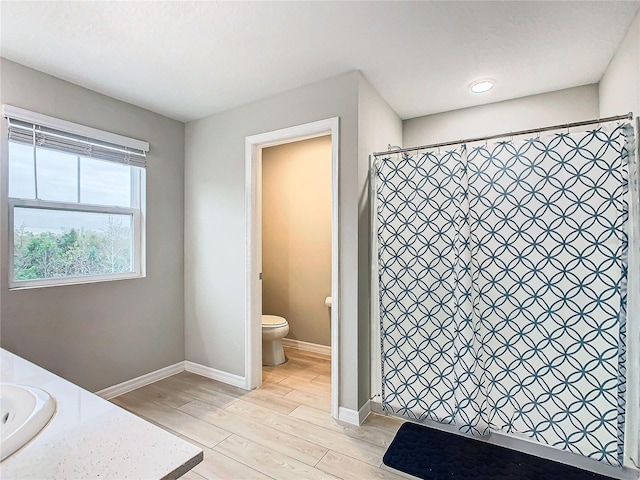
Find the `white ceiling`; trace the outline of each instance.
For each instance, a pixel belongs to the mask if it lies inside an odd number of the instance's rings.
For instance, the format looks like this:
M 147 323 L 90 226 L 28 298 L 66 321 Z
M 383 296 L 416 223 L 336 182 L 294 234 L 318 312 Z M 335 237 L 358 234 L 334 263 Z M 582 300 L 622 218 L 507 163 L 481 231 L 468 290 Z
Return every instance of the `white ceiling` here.
M 3 0 L 0 4 L 1 56 L 110 96 L 186 122 L 358 68 L 402 119 L 598 82 L 640 6 L 640 1 L 538 1 L 308 2 L 171 2 L 167 1 L 139 2 L 17 2 Z M 496 78 L 496 87 L 486 95 L 473 95 L 468 90 L 468 84 L 480 77 Z

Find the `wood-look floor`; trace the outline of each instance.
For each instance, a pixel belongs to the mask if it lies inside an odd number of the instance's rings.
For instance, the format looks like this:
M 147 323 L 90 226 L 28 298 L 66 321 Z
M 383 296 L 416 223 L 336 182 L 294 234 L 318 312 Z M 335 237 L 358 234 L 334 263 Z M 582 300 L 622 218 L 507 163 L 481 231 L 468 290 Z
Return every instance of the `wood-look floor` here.
M 405 479 L 382 466 L 382 456 L 402 422 L 397 419 L 371 414 L 362 426 L 354 426 L 334 420 L 330 414 L 330 360 L 327 356 L 286 348 L 288 362 L 278 367 L 263 367 L 263 386 L 250 392 L 193 374 L 184 372 L 112 399 L 114 403 L 202 448 L 205 460 L 181 478 L 188 480 L 217 479 L 314 479 L 327 478 L 356 479 Z

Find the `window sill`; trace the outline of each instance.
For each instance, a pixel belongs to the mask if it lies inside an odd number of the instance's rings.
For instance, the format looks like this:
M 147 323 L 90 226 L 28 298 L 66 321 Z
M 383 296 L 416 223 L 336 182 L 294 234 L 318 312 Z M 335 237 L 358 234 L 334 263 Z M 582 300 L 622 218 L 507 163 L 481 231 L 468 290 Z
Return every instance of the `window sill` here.
M 125 280 L 145 278 L 146 274 L 136 273 L 125 273 L 127 274 L 92 276 L 82 277 L 59 278 L 36 280 L 19 281 L 9 282 L 9 291 L 37 289 L 41 288 L 56 287 L 94 283 L 101 283 L 121 280 Z

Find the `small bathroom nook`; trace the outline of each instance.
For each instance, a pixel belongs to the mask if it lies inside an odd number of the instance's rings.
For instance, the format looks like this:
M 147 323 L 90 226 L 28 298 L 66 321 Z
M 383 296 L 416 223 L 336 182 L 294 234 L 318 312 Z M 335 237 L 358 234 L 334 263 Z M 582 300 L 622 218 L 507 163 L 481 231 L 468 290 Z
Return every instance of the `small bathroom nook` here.
M 247 255 L 246 286 L 245 389 L 255 389 L 266 383 L 296 390 L 291 395 L 303 395 L 335 418 L 339 417 L 339 344 L 341 279 L 339 273 L 339 173 L 340 117 L 332 117 L 245 137 L 245 175 Z
M 288 354 L 293 349 L 314 354 L 306 358 L 307 364 L 317 358 L 320 364 L 329 364 L 331 349 L 331 271 L 332 267 L 331 244 L 332 209 L 331 154 L 332 144 L 330 135 L 317 137 L 263 148 L 261 168 L 262 282 L 262 365 L 276 371 L 286 371 L 297 367 L 287 364 Z M 329 383 L 330 377 L 323 380 Z

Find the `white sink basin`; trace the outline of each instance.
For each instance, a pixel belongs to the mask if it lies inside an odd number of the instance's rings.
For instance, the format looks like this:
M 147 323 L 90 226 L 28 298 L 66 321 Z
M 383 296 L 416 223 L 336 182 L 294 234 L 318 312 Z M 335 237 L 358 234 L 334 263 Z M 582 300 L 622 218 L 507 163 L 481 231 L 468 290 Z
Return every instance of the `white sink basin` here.
M 0 432 L 1 440 L 0 445 L 1 461 L 10 456 L 37 435 L 45 426 L 54 414 L 56 407 L 55 400 L 45 391 L 35 387 L 5 383 L 0 383 Z

